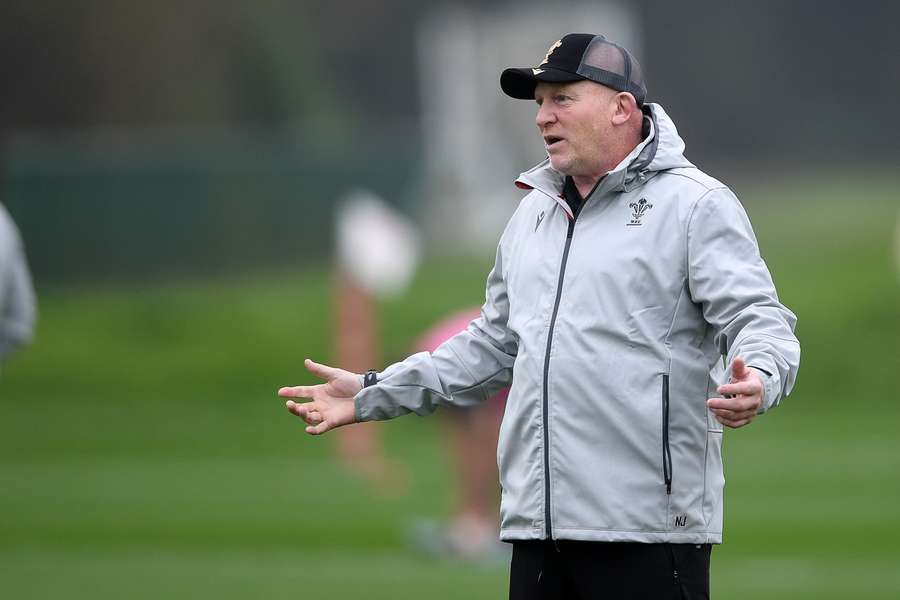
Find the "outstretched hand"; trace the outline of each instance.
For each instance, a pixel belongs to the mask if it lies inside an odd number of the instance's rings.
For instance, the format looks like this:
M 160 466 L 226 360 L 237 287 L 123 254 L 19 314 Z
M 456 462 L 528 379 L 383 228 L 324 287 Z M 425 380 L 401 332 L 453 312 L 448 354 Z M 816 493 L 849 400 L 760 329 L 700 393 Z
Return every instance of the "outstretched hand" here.
M 306 432 L 313 435 L 317 435 L 338 427 L 355 422 L 355 407 L 353 398 L 362 389 L 361 378 L 359 374 L 317 363 L 307 358 L 304 364 L 310 372 L 326 381 L 327 383 L 309 386 L 284 387 L 278 390 L 278 396 L 290 398 L 308 398 L 311 402 L 299 403 L 289 399 L 286 404 L 288 410 L 302 419 L 307 423 Z
M 729 382 L 718 387 L 717 392 L 725 397 L 708 398 L 707 403 L 719 422 L 728 427 L 737 428 L 749 424 L 757 414 L 763 400 L 764 386 L 759 374 L 753 369 L 746 366 L 744 360 L 739 357 L 732 362 L 732 372 Z

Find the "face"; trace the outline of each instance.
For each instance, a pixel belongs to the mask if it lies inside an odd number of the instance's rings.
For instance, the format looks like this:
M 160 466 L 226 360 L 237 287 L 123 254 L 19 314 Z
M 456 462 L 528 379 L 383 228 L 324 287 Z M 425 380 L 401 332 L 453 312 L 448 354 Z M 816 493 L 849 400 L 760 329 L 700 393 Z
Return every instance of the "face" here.
M 536 117 L 536 123 L 542 136 L 552 167 L 563 174 L 578 177 L 597 176 L 607 163 L 613 130 L 612 120 L 615 109 L 615 91 L 590 81 L 578 81 L 569 83 L 551 83 L 539 82 L 535 90 L 535 98 L 539 108 Z

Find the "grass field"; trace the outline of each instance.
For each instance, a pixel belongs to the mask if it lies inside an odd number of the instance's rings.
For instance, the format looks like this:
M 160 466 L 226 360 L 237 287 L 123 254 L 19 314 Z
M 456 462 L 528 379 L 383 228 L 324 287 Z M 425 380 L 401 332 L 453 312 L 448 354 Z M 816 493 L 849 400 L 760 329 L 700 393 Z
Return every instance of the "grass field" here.
M 408 465 L 414 479 L 408 492 L 395 497 L 374 494 L 331 462 L 329 438 L 307 438 L 274 394 L 276 387 L 310 380 L 300 371 L 303 356 L 329 357 L 330 300 L 324 272 L 300 271 L 226 281 L 150 286 L 41 289 L 41 318 L 38 340 L 0 372 L 0 589 L 4 598 L 260 598 L 476 599 L 506 596 L 506 566 L 437 562 L 421 557 L 403 541 L 410 518 L 445 516 L 451 503 L 436 420 L 408 417 L 382 425 L 390 454 Z M 783 301 L 799 315 L 798 333 L 804 349 L 798 387 L 784 405 L 747 428 L 726 433 L 726 540 L 713 554 L 713 595 L 725 599 L 900 598 L 900 363 L 900 275 L 892 253 L 900 187 L 897 181 L 823 179 L 742 190 Z M 384 360 L 403 357 L 415 336 L 442 313 L 480 301 L 487 261 L 434 260 L 423 268 L 408 294 L 383 306 Z

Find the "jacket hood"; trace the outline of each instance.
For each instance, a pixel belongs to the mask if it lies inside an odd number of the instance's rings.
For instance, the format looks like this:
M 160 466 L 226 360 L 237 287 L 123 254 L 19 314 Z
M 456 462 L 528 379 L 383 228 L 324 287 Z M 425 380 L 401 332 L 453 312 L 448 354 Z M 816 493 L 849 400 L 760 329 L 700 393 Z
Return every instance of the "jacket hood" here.
M 645 126 L 649 131 L 645 138 L 608 174 L 598 188 L 608 192 L 623 192 L 632 190 L 661 172 L 669 169 L 695 166 L 684 157 L 685 144 L 678 133 L 674 123 L 661 106 L 655 103 L 648 103 L 643 107 Z M 537 189 L 557 198 L 561 194 L 565 176 L 551 167 L 549 157 L 528 171 L 522 173 L 515 184 L 522 189 Z

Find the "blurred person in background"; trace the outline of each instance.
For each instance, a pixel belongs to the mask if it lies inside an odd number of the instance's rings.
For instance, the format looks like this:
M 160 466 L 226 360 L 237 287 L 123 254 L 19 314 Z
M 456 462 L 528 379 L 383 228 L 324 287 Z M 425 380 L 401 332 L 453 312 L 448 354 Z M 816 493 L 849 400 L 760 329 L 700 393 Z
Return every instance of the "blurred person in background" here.
M 345 270 L 341 269 L 336 275 L 334 283 L 335 327 L 335 355 L 340 364 L 346 364 L 348 369 L 363 371 L 377 362 L 378 351 L 377 344 L 378 325 L 376 313 L 377 309 L 377 299 L 372 292 Z M 336 456 L 346 470 L 363 481 L 379 494 L 387 496 L 395 496 L 404 493 L 408 487 L 409 474 L 403 464 L 388 457 L 379 431 L 373 424 L 359 427 L 342 429 L 336 432 L 335 447 Z
M 379 331 L 378 304 L 381 299 L 404 292 L 414 272 L 418 253 L 413 224 L 369 190 L 355 190 L 341 199 L 335 231 L 337 264 L 334 280 L 335 332 L 335 355 L 338 362 L 349 369 L 362 371 L 379 362 Z M 497 461 L 484 458 L 495 455 L 498 431 L 507 390 L 503 390 L 491 401 L 469 409 L 452 409 L 443 421 L 447 430 L 447 447 L 457 485 L 453 513 L 447 523 L 423 520 L 415 523 L 411 529 L 412 541 L 419 548 L 435 556 L 473 559 L 503 557 L 509 553 L 497 541 Z M 371 423 L 338 430 L 335 445 L 336 456 L 344 468 L 383 495 L 400 495 L 409 488 L 409 474 L 405 466 L 387 455 L 379 429 Z M 419 350 L 432 351 L 449 338 L 463 330 L 481 311 L 475 308 L 448 316 L 426 331 L 415 344 Z M 405 265 L 402 256 L 410 261 Z
M 684 143 L 661 105 L 648 102 L 640 66 L 627 50 L 597 34 L 569 34 L 553 44 L 536 67 L 505 69 L 499 82 L 506 95 L 538 102 L 536 121 L 549 158 L 520 176 L 515 184 L 527 192 L 501 237 L 480 317 L 433 352 L 420 352 L 379 372 L 355 373 L 306 360 L 306 367 L 327 383 L 279 389 L 282 397 L 312 399 L 307 403 L 286 402 L 289 410 L 307 423 L 306 432 L 316 435 L 350 423 L 432 412 L 440 405 L 473 406 L 511 385 L 498 443 L 501 490 L 501 539 L 513 543 L 509 598 L 709 598 L 710 545 L 722 542 L 724 476 L 721 453 L 723 426 L 739 428 L 778 403 L 793 389 L 801 352 L 793 331 L 797 317 L 781 304 L 744 209 L 727 186 L 700 171 L 684 157 Z
M 0 203 L 0 363 L 4 362 L 10 354 L 28 342 L 32 337 L 36 314 L 35 295 L 21 239 L 17 227 L 4 206 Z
M 380 300 L 397 295 L 406 290 L 418 264 L 420 252 L 418 234 L 412 222 L 369 189 L 355 189 L 340 197 L 334 234 L 336 262 L 333 289 L 335 354 L 337 361 L 352 370 L 364 370 L 378 363 L 378 304 Z M 398 495 L 408 489 L 409 475 L 404 465 L 388 457 L 379 430 L 373 425 L 339 430 L 335 440 L 336 455 L 343 468 L 366 483 L 380 495 Z
M 497 510 L 498 488 L 498 475 L 495 457 L 500 424 L 509 388 L 505 388 L 487 401 L 469 408 L 447 407 L 443 421 L 447 435 L 446 447 L 452 462 L 453 475 L 456 481 L 456 496 L 449 522 L 443 523 L 428 520 L 415 523 L 412 532 L 414 544 L 429 553 L 438 556 L 467 558 L 473 560 L 508 559 L 508 550 L 504 545 L 498 544 Z M 444 342 L 467 328 L 469 324 L 480 316 L 480 309 L 472 308 L 449 316 L 441 320 L 422 335 L 415 346 L 421 351 L 433 352 Z

